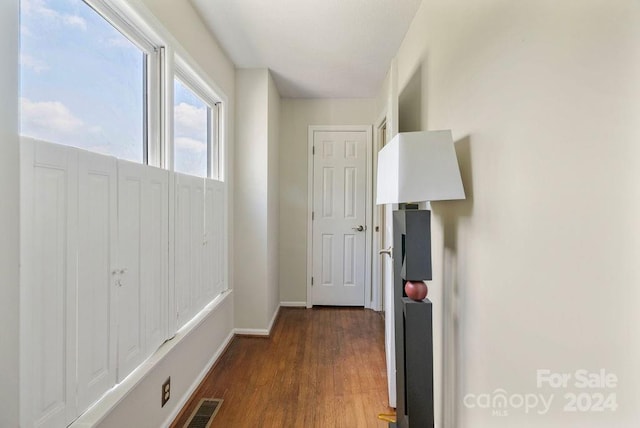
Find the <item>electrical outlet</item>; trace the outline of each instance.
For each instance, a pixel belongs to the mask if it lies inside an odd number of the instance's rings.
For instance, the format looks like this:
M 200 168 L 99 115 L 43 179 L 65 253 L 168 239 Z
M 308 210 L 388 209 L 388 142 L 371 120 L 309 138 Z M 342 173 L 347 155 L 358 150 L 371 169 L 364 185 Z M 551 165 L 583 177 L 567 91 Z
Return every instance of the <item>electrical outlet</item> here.
M 170 397 L 171 378 L 169 377 L 162 385 L 162 394 L 161 407 L 164 407 L 167 402 L 169 401 Z

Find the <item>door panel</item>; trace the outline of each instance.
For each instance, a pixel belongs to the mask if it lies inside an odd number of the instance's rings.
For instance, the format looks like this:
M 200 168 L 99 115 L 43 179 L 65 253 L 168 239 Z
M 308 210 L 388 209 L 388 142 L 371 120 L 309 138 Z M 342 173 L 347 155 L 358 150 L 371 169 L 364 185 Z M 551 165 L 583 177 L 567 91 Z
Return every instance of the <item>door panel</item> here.
M 358 255 L 357 252 L 356 238 L 354 234 L 344 235 L 344 273 L 343 277 L 345 286 L 357 286 L 357 277 L 356 279 Z
M 216 180 L 207 180 L 205 192 L 205 248 L 204 263 L 205 267 L 204 278 L 208 295 L 212 298 L 216 295 L 224 291 L 224 195 L 224 183 Z
M 167 171 L 150 167 L 144 168 L 145 176 L 145 185 L 143 189 L 143 200 L 142 225 L 143 229 L 142 252 L 142 283 L 143 337 L 146 357 L 150 355 L 163 343 L 166 336 L 168 265 L 168 195 L 169 175 Z
M 334 278 L 333 271 L 333 264 L 334 266 L 333 257 L 336 251 L 333 251 L 333 235 L 323 234 L 322 239 L 322 286 L 334 286 L 333 279 Z
M 142 249 L 142 225 L 145 220 L 142 213 L 143 178 L 133 166 L 121 162 L 119 168 L 119 262 L 116 270 L 122 271 L 117 277 L 118 285 L 117 289 L 118 297 L 118 380 L 122 381 L 144 358 L 144 347 L 142 333 L 142 301 L 141 297 Z
M 160 169 L 120 160 L 118 164 L 119 190 L 118 218 L 119 248 L 117 272 L 118 318 L 118 380 L 121 381 L 158 348 L 166 336 L 165 331 L 167 307 L 168 223 L 168 172 Z
M 77 169 L 77 153 L 69 148 L 51 145 L 26 139 L 21 142 L 21 210 L 22 214 L 21 261 L 21 288 L 20 307 L 21 325 L 20 351 L 21 389 L 21 424 L 28 426 L 66 426 L 74 420 L 77 414 L 75 385 L 76 381 L 76 323 L 75 300 L 77 261 L 76 257 L 77 211 L 78 174 Z
M 343 305 L 364 306 L 364 295 L 366 248 L 366 215 L 367 133 L 363 131 L 315 131 L 314 136 L 314 167 L 313 276 L 314 280 L 312 301 L 314 305 Z
M 115 325 L 115 293 L 112 269 L 116 262 L 117 200 L 117 168 L 115 159 L 91 153 L 80 151 L 78 161 L 79 172 L 78 235 L 78 287 L 77 292 L 78 306 L 78 368 L 78 412 L 82 413 L 103 395 L 116 382 L 115 340 L 116 336 L 113 332 Z
M 190 290 L 191 276 L 190 262 L 191 258 L 191 204 L 192 195 L 191 188 L 188 177 L 176 174 L 177 179 L 176 186 L 176 192 L 177 200 L 176 209 L 175 252 L 175 261 L 176 305 L 178 314 L 177 319 L 177 324 L 178 330 L 188 320 L 191 310 Z
M 176 193 L 177 197 L 176 212 L 176 235 L 175 240 L 176 252 L 175 273 L 177 310 L 178 308 L 178 328 L 182 327 L 190 319 L 204 306 L 203 273 L 203 245 L 205 229 L 204 220 L 204 179 L 183 174 L 176 174 Z
M 205 195 L 204 180 L 196 178 L 192 190 L 192 196 L 191 200 L 192 204 L 191 217 L 191 275 L 191 297 L 191 318 L 205 306 L 203 279 L 203 250 L 205 235 L 204 214 L 204 199 Z

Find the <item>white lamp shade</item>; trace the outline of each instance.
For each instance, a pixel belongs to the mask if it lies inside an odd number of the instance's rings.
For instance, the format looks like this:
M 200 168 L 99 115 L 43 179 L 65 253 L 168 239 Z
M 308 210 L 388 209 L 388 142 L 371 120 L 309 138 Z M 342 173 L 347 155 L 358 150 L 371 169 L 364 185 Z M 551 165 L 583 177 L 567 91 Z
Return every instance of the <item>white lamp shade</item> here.
M 376 204 L 421 202 L 428 201 L 465 199 L 465 195 L 450 129 L 442 131 L 434 131 L 399 133 L 386 145 L 380 151 L 378 157 L 377 186 L 377 193 Z

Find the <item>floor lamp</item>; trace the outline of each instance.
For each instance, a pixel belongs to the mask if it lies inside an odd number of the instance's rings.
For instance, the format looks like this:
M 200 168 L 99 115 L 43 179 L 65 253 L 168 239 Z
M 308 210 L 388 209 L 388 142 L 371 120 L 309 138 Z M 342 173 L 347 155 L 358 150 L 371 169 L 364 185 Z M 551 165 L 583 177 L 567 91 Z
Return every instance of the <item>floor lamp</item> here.
M 389 425 L 395 427 L 429 428 L 434 426 L 432 302 L 426 298 L 427 288 L 423 281 L 432 279 L 430 224 L 430 211 L 426 209 L 395 210 L 393 215 L 394 281 L 393 299 L 395 332 L 396 378 L 396 422 Z M 435 131 L 400 133 L 381 149 L 378 156 L 377 189 L 377 204 L 399 204 L 461 199 L 465 198 L 451 131 Z

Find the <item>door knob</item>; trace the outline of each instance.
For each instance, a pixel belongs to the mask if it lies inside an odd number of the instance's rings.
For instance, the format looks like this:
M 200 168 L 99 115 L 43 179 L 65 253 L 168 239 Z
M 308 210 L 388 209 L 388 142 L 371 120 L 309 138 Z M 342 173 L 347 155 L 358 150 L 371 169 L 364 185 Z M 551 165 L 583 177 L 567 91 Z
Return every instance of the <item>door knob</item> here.
M 362 231 L 366 230 L 366 227 L 362 225 L 357 226 L 359 227 L 352 227 L 353 230 L 361 232 Z
M 386 249 L 383 249 L 379 250 L 379 254 L 386 254 L 393 258 L 393 249 L 390 245 L 390 247 Z

